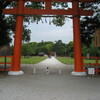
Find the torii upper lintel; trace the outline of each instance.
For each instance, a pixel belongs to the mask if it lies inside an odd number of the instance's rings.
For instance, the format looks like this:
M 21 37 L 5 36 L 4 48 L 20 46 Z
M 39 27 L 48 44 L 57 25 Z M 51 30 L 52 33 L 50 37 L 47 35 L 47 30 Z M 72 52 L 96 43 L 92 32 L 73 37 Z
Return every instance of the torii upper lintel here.
M 84 10 L 81 8 L 76 9 L 76 10 L 72 8 L 66 9 L 68 10 L 60 9 L 55 9 L 57 10 L 53 9 L 52 8 L 52 2 L 56 2 L 54 1 L 59 2 L 66 2 L 64 1 L 69 2 L 84 2 L 82 1 L 87 2 L 93 1 L 95 0 L 24 0 L 25 3 L 27 1 L 36 1 L 40 2 L 38 1 L 43 2 L 44 1 L 45 3 L 45 8 L 43 9 L 30 9 L 26 7 L 21 8 L 23 9 L 18 10 L 18 7 L 11 9 L 4 9 L 3 12 L 5 14 L 22 15 L 39 15 L 37 14 L 46 15 L 77 15 L 73 12 L 77 10 L 78 10 L 78 15 L 83 16 L 88 15 L 86 16 L 91 15 L 93 15 L 93 11 L 91 10 Z M 22 0 L 7 0 L 10 1 L 20 1 L 18 2 L 23 1 L 23 0 Z

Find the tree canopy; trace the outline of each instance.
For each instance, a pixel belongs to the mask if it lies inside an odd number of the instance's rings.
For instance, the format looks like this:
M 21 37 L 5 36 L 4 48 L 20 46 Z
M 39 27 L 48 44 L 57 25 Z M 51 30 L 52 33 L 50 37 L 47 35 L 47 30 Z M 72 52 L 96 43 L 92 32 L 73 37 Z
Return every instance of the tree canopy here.
M 82 17 L 81 20 L 81 31 L 82 43 L 88 46 L 90 46 L 92 39 L 94 35 L 95 30 L 96 28 L 100 28 L 100 1 L 98 0 L 94 1 L 96 2 L 88 3 L 81 3 L 80 6 L 81 8 L 94 10 L 94 14 L 91 18 L 90 16 L 88 17 Z M 0 27 L 0 46 L 7 44 L 8 46 L 11 42 L 12 38 L 11 36 L 14 35 L 15 30 L 16 16 L 12 15 L 8 16 L 6 16 L 2 13 L 3 9 L 5 9 L 7 7 L 13 7 L 17 5 L 17 2 L 11 2 L 4 0 L 0 0 L 0 22 L 1 20 Z M 39 21 L 42 21 L 43 22 L 41 15 L 34 15 L 32 16 L 28 16 L 24 17 L 24 24 L 23 29 L 24 27 L 23 36 L 23 41 L 27 42 L 30 41 L 30 37 L 31 31 L 32 30 L 28 29 L 28 25 L 25 24 L 28 23 L 37 23 L 37 25 Z M 65 17 L 61 15 L 56 15 L 58 16 L 53 17 L 50 22 L 51 23 L 52 23 L 57 26 L 63 26 L 65 23 Z M 27 2 L 26 1 L 25 6 L 30 8 L 33 9 L 43 9 L 44 7 L 44 3 L 42 2 Z M 58 3 L 57 1 L 57 3 L 53 3 L 52 6 L 55 9 L 64 9 L 68 8 L 68 4 L 65 2 Z
M 66 44 L 61 41 L 63 40 L 59 40 L 54 42 L 50 41 L 46 41 L 46 42 L 42 40 L 42 41 L 38 43 L 36 42 L 32 42 L 26 43 L 22 45 L 22 55 L 37 55 L 42 52 L 45 54 L 50 55 L 51 52 L 57 52 L 55 53 L 59 56 L 66 56 L 67 53 L 67 56 L 70 56 L 70 53 L 68 52 L 73 52 L 73 47 L 72 46 L 74 45 L 70 45 L 70 42 L 69 45 Z M 67 50 L 66 51 L 67 48 L 72 48 Z M 71 42 L 72 44 L 74 43 L 72 42 Z
M 34 42 L 24 43 L 22 46 L 22 54 L 23 56 L 30 55 L 30 56 L 34 55 L 38 55 L 39 53 L 43 53 L 49 55 L 52 53 L 50 52 L 56 52 L 56 55 L 59 56 L 68 56 L 73 57 L 74 55 L 74 50 L 73 50 L 74 48 L 73 41 L 71 41 L 68 43 L 67 44 L 62 42 L 61 40 L 58 40 L 54 42 L 50 41 L 44 41 L 42 40 L 41 42 L 37 43 L 38 42 Z M 100 57 L 100 48 L 95 47 L 94 44 L 94 40 L 92 40 L 92 45 L 91 43 L 90 48 L 85 45 L 82 47 L 82 50 L 83 56 L 86 56 L 88 52 L 90 55 L 91 56 L 96 56 Z
M 96 0 L 95 2 L 87 3 L 81 3 L 80 7 L 81 5 L 81 9 L 82 8 L 89 10 L 89 9 L 94 11 L 94 15 L 92 16 L 86 16 L 81 18 L 81 24 L 80 22 L 81 26 L 81 31 L 82 43 L 88 46 L 89 47 L 91 45 L 93 37 L 94 37 L 95 31 L 97 28 L 100 28 L 100 0 Z
M 5 44 L 8 45 L 11 43 L 12 39 L 11 35 L 12 37 L 12 35 L 14 36 L 15 29 L 16 17 L 17 16 L 13 15 L 5 16 L 3 13 L 3 9 L 7 8 L 8 7 L 15 7 L 17 4 L 17 2 L 11 2 L 4 0 L 0 0 L 0 21 L 3 23 L 0 23 L 0 46 L 5 45 Z M 31 31 L 32 30 L 28 29 L 28 25 L 26 25 L 26 23 L 30 24 L 31 23 L 39 23 L 37 22 L 42 21 L 42 19 L 41 15 L 32 15 L 34 16 L 30 16 L 24 17 L 24 23 L 23 30 L 24 28 L 23 35 L 23 41 L 27 42 L 30 41 L 30 35 Z M 25 6 L 32 9 L 42 9 L 44 7 L 44 3 L 42 2 L 27 2 L 26 1 Z M 65 18 L 62 16 L 55 16 L 50 23 L 51 23 L 51 22 L 57 26 L 61 26 L 65 24 L 64 23 Z M 59 6 L 63 8 L 63 9 L 67 7 L 68 7 L 67 3 L 63 3 L 63 2 L 61 3 L 53 3 L 52 7 L 53 6 L 55 8 L 59 8 Z

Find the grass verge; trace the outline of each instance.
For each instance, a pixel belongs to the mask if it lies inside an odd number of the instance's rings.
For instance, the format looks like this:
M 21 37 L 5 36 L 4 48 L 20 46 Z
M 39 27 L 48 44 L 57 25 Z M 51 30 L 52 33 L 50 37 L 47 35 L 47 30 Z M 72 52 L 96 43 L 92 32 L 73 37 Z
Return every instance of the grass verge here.
M 33 57 L 26 58 L 22 57 L 21 59 L 21 63 L 24 64 L 35 64 L 40 62 L 46 59 L 46 57 L 41 57 L 35 56 Z M 0 57 L 0 62 L 5 62 L 5 61 L 4 57 Z M 11 58 L 7 57 L 6 60 L 6 62 L 11 62 Z
M 71 65 L 74 64 L 74 58 L 66 57 L 56 57 L 59 61 L 65 64 Z M 96 63 L 96 60 L 95 59 L 91 59 L 87 60 L 89 59 L 84 59 L 84 63 Z M 100 59 L 99 58 L 98 63 L 100 63 Z
M 22 56 L 21 61 L 21 63 L 24 64 L 35 64 L 40 62 L 46 59 L 46 57 L 42 57 L 34 56 L 35 57 L 23 58 Z
M 56 59 L 65 64 L 71 65 L 74 64 L 74 59 L 69 57 L 56 57 Z

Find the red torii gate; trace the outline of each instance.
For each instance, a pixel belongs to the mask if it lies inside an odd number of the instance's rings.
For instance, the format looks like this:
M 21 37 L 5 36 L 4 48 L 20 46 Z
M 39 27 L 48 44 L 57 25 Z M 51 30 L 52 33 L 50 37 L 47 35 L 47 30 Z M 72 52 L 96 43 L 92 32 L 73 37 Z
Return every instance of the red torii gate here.
M 75 75 L 82 76 L 87 74 L 84 72 L 83 71 L 82 58 L 81 41 L 80 24 L 80 18 L 81 14 L 83 16 L 89 16 L 93 15 L 93 11 L 91 10 L 84 10 L 81 8 L 79 8 L 79 2 L 92 2 L 96 0 L 6 0 L 8 1 L 12 1 L 10 2 L 14 1 L 18 2 L 18 6 L 14 8 L 10 9 L 4 9 L 3 12 L 5 14 L 10 14 L 17 15 L 16 20 L 15 38 L 14 42 L 14 46 L 13 57 L 11 70 L 7 73 L 10 75 L 19 75 L 23 74 L 23 71 L 20 70 L 20 64 L 21 54 L 22 40 L 23 24 L 23 20 L 24 16 L 22 15 L 36 15 L 34 14 L 39 15 L 37 14 L 44 15 L 73 15 L 73 26 L 74 48 L 74 58 L 75 62 L 74 60 L 75 67 L 73 73 L 72 71 L 72 75 Z M 67 10 L 58 10 L 52 9 L 52 2 L 72 2 L 72 8 L 70 8 Z M 43 9 L 30 9 L 24 6 L 24 5 L 26 1 L 35 2 L 45 2 L 45 8 Z

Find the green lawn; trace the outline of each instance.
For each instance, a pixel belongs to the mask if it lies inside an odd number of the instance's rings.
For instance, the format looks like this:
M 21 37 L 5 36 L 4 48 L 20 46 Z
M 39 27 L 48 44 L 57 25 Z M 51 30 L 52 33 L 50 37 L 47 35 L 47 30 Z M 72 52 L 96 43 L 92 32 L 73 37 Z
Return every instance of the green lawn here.
M 21 63 L 24 64 L 35 64 L 40 62 L 46 59 L 46 57 L 42 57 L 34 56 L 36 57 L 23 58 L 22 56 Z
M 35 56 L 33 57 L 26 58 L 22 57 L 21 59 L 21 63 L 24 64 L 35 64 L 42 61 L 46 59 L 46 57 L 41 57 Z M 0 57 L 0 62 L 4 62 L 4 60 L 5 62 L 4 57 Z M 7 62 L 11 62 L 11 58 L 8 58 L 7 56 Z
M 85 59 L 84 62 L 85 63 L 96 63 L 96 60 L 93 59 L 89 60 Z
M 5 62 L 5 57 L 0 57 L 0 62 Z M 6 62 L 11 62 L 11 58 L 10 57 L 6 57 Z
M 74 64 L 74 59 L 73 58 L 65 57 L 56 57 L 59 61 L 65 64 L 72 65 L 70 64 Z
M 24 64 L 35 64 L 40 62 L 46 59 L 46 57 L 42 57 L 34 56 L 35 57 L 23 58 L 22 56 L 21 63 Z M 70 64 L 74 64 L 74 58 L 62 57 L 56 57 L 58 60 L 65 64 L 72 65 Z M 88 60 L 86 60 L 85 58 L 84 63 L 95 63 L 95 60 L 94 59 Z M 4 57 L 0 57 L 0 62 L 4 62 L 4 60 L 5 62 Z M 7 62 L 11 62 L 11 58 L 7 57 Z M 100 64 L 100 60 L 99 58 L 99 62 Z
M 74 64 L 74 58 L 62 57 L 56 57 L 59 61 L 65 64 L 72 65 L 70 64 Z M 86 60 L 88 59 L 84 59 L 84 63 L 96 63 L 96 60 L 92 59 Z M 99 58 L 99 62 L 100 64 L 100 60 Z

